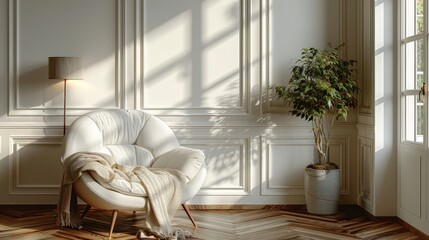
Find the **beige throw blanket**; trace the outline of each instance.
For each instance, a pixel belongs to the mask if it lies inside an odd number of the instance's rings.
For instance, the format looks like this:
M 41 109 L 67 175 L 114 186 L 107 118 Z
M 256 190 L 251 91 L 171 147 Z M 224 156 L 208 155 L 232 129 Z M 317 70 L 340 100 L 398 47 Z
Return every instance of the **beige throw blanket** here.
M 63 164 L 64 168 L 63 179 L 58 206 L 57 225 L 75 228 L 80 228 L 80 217 L 77 210 L 77 201 L 72 189 L 72 184 L 79 179 L 83 172 L 89 171 L 92 175 L 95 174 L 105 182 L 102 185 L 108 184 L 116 180 L 126 180 L 132 182 L 139 181 L 143 186 L 148 196 L 148 200 L 146 215 L 146 221 L 148 228 L 152 230 L 168 236 L 173 234 L 171 226 L 171 220 L 180 204 L 184 186 L 186 182 L 186 178 L 184 174 L 176 170 L 150 170 L 142 166 L 124 166 L 116 164 L 112 156 L 98 153 L 80 152 L 72 155 L 65 159 Z M 116 187 L 112 185 L 112 190 Z M 121 189 L 122 194 L 124 189 Z

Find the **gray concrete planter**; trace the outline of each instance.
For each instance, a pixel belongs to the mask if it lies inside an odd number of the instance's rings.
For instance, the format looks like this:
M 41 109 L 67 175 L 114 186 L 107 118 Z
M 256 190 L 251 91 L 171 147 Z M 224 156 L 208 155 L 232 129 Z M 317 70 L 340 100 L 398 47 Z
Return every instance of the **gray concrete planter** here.
M 339 194 L 339 189 L 340 173 L 339 169 L 327 170 L 312 169 L 307 167 L 305 170 L 305 194 L 307 209 L 309 213 L 321 215 L 329 215 L 336 214 L 338 210 Z

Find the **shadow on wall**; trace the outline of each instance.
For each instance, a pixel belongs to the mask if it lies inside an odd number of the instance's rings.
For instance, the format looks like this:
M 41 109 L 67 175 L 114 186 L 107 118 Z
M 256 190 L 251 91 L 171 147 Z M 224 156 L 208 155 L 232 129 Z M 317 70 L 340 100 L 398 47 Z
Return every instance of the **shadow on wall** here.
M 9 30 L 11 40 L 9 46 L 14 54 L 9 57 L 10 76 L 15 78 L 6 80 L 11 84 L 9 98 L 11 109 L 5 109 L 1 116 L 7 116 L 10 112 L 14 115 L 41 116 L 48 116 L 60 115 L 63 102 L 63 86 L 61 81 L 50 80 L 47 73 L 48 57 L 53 56 L 80 56 L 84 58 L 85 80 L 80 84 L 74 84 L 72 80 L 68 85 L 69 89 L 68 96 L 68 108 L 73 109 L 89 109 L 107 106 L 115 106 L 116 94 L 115 52 L 117 48 L 115 27 L 116 3 L 112 1 L 85 1 L 55 2 L 45 3 L 26 1 L 18 3 L 12 2 L 8 14 L 12 24 Z M 102 92 L 106 94 L 93 94 Z M 94 12 L 98 14 L 94 18 Z
M 92 34 L 86 35 L 92 43 L 68 48 L 60 43 L 67 40 L 53 33 L 44 35 L 48 37 L 56 36 L 59 44 L 53 46 L 52 55 L 84 56 L 85 79 L 77 84 L 71 83 L 68 95 L 69 109 L 94 109 L 115 106 L 119 98 L 133 96 L 136 92 L 143 97 L 143 110 L 158 110 L 160 115 L 169 115 L 174 110 L 189 112 L 201 110 L 203 114 L 188 116 L 186 112 L 180 116 L 186 121 L 183 125 L 194 126 L 191 120 L 199 117 L 205 128 L 210 127 L 208 134 L 211 138 L 212 146 L 206 146 L 207 163 L 214 178 L 205 184 L 215 187 L 241 182 L 244 174 L 235 170 L 245 168 L 243 159 L 253 157 L 246 155 L 252 144 L 242 140 L 254 134 L 249 132 L 253 129 L 235 118 L 237 112 L 245 116 L 249 110 L 253 115 L 248 116 L 250 121 L 262 122 L 271 127 L 270 116 L 261 116 L 259 112 L 261 101 L 259 92 L 266 92 L 260 87 L 247 86 L 251 83 L 243 75 L 243 52 L 248 50 L 236 47 L 242 45 L 241 26 L 242 19 L 240 1 L 184 1 L 179 4 L 174 4 L 170 1 L 144 1 L 144 39 L 135 39 L 144 43 L 142 51 L 144 67 L 141 76 L 137 76 L 125 66 L 118 79 L 116 79 L 120 56 L 116 55 L 116 35 L 122 34 L 117 32 L 100 31 L 101 35 L 94 34 L 95 24 L 101 20 L 95 19 L 89 21 L 93 26 L 88 27 Z M 22 108 L 62 109 L 63 98 L 62 81 L 47 80 L 47 56 L 43 55 L 18 76 L 19 97 L 26 97 L 18 100 Z M 134 38 L 126 36 L 127 42 L 123 44 L 134 50 Z M 251 59 L 249 64 L 255 67 L 259 64 L 260 59 Z M 251 21 L 259 21 L 259 15 L 250 15 Z M 141 89 L 138 84 L 134 85 L 136 79 L 143 79 Z M 55 114 L 45 114 L 46 123 Z M 66 24 L 67 18 L 55 22 Z M 110 9 L 108 14 L 116 14 L 115 10 Z M 84 26 L 75 25 L 75 31 Z M 46 45 L 43 41 L 36 41 L 37 44 Z M 84 4 L 72 1 L 67 4 Z M 127 81 L 123 86 L 122 79 Z
M 32 89 L 32 91 L 28 91 L 28 93 L 25 98 L 18 98 L 18 105 L 27 108 L 45 108 L 46 105 L 62 106 L 63 103 L 62 98 L 58 99 L 58 95 L 62 96 L 63 88 L 63 80 L 53 79 L 48 79 L 48 65 L 23 73 L 19 77 L 19 86 L 16 87 L 19 89 Z M 34 99 L 42 99 L 42 104 L 40 107 Z M 37 84 L 34 82 L 37 81 Z
M 31 203 L 36 204 L 56 203 L 62 176 L 62 169 L 60 159 L 60 148 L 57 146 L 61 144 L 61 138 L 57 137 L 53 137 L 29 138 L 16 136 L 10 138 L 13 145 L 13 151 L 8 155 L 0 159 L 0 169 L 10 169 L 8 174 L 0 174 L 0 182 L 9 184 L 2 184 L 7 187 L 2 187 L 0 191 L 2 197 L 1 204 L 28 204 L 28 199 L 33 199 Z M 35 194 L 44 196 L 40 198 L 34 198 Z

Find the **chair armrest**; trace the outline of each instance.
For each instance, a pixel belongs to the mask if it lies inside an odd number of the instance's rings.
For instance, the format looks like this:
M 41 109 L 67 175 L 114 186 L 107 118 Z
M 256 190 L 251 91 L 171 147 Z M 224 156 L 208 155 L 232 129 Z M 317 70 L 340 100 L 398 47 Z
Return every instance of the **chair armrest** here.
M 192 180 L 195 176 L 199 170 L 204 164 L 205 156 L 203 152 L 198 149 L 194 149 L 181 146 L 177 148 L 164 154 L 155 159 L 154 163 L 152 164 L 151 168 L 164 168 L 175 169 L 180 171 L 184 173 L 188 180 Z

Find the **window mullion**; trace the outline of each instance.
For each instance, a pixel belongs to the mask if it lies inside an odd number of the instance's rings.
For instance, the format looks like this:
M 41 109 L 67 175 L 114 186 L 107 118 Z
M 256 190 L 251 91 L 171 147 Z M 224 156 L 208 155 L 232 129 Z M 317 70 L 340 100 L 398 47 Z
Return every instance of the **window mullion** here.
M 401 43 L 404 44 L 411 42 L 412 42 L 426 38 L 425 34 L 423 32 L 422 34 L 418 34 L 411 36 L 405 38 L 401 40 Z
M 425 39 L 423 41 L 423 53 L 424 51 L 423 64 L 424 68 L 423 73 L 423 83 L 426 83 L 426 86 L 428 86 L 427 80 L 428 78 L 428 70 L 429 68 L 428 63 L 428 59 L 429 55 L 428 50 L 429 36 L 428 38 L 429 32 L 429 23 L 428 10 L 429 4 L 428 6 L 427 0 L 424 0 L 423 5 L 423 14 L 424 14 L 423 18 L 423 22 L 424 26 L 423 25 Z M 423 126 L 423 144 L 425 144 L 425 146 L 428 146 L 428 120 L 428 103 L 427 105 L 428 99 L 428 94 L 425 94 L 427 95 L 422 97 L 422 101 L 423 121 L 424 121 Z M 424 84 L 423 86 L 420 87 L 424 87 Z M 416 86 L 419 87 L 421 86 Z

